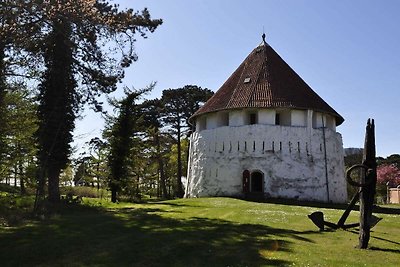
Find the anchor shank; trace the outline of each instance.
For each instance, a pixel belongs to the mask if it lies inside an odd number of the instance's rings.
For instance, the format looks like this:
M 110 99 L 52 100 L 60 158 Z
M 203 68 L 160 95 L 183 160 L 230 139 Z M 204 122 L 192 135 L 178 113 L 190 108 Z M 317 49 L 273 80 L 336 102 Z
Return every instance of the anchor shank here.
M 375 145 L 374 120 L 368 120 L 366 130 L 363 158 L 363 165 L 367 166 L 369 170 L 364 170 L 365 174 L 361 178 L 361 183 L 365 184 L 360 194 L 360 221 L 359 244 L 359 248 L 364 249 L 368 248 L 368 244 L 370 237 L 370 233 L 372 217 L 372 210 L 376 186 L 377 177 L 376 168 L 376 158 Z
M 343 228 L 344 224 L 348 217 L 350 213 L 359 199 L 360 193 L 360 191 L 357 191 L 357 192 L 353 197 L 351 201 L 343 214 L 339 220 L 337 224 L 339 228 Z

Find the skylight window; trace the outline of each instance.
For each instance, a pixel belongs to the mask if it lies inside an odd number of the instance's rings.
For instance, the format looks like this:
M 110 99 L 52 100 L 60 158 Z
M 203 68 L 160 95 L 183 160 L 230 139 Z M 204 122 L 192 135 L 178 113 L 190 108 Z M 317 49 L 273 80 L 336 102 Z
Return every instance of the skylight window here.
M 249 78 L 245 78 L 244 83 L 247 84 L 245 83 L 250 83 L 251 79 L 248 77 Z

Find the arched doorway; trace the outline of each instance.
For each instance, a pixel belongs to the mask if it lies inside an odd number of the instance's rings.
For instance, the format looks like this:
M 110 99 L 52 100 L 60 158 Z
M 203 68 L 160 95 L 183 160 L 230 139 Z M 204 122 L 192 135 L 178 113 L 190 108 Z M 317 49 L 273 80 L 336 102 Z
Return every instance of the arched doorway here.
M 263 173 L 259 171 L 253 171 L 251 174 L 251 185 L 250 192 L 263 192 L 263 183 L 264 185 L 263 178 Z

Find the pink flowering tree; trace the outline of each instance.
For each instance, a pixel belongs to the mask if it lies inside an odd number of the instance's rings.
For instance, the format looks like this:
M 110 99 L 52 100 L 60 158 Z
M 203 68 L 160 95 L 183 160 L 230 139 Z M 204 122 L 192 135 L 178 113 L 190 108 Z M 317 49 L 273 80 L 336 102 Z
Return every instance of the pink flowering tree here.
M 383 164 L 377 167 L 377 183 L 381 185 L 385 185 L 387 184 L 387 182 L 390 187 L 395 187 L 400 184 L 400 169 L 394 164 Z

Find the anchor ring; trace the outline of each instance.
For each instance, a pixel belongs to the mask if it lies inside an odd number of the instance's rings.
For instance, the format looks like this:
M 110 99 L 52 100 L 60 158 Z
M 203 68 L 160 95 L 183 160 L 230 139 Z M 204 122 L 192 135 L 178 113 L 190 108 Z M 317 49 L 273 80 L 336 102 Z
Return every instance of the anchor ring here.
M 367 174 L 368 173 L 373 169 L 371 169 L 367 166 L 362 164 L 358 164 L 351 166 L 346 172 L 346 178 L 349 184 L 356 187 L 364 187 L 372 183 L 372 180 L 365 181 L 364 183 L 360 183 L 355 181 L 351 179 L 351 172 L 356 169 L 358 169 L 360 168 L 365 170 Z

